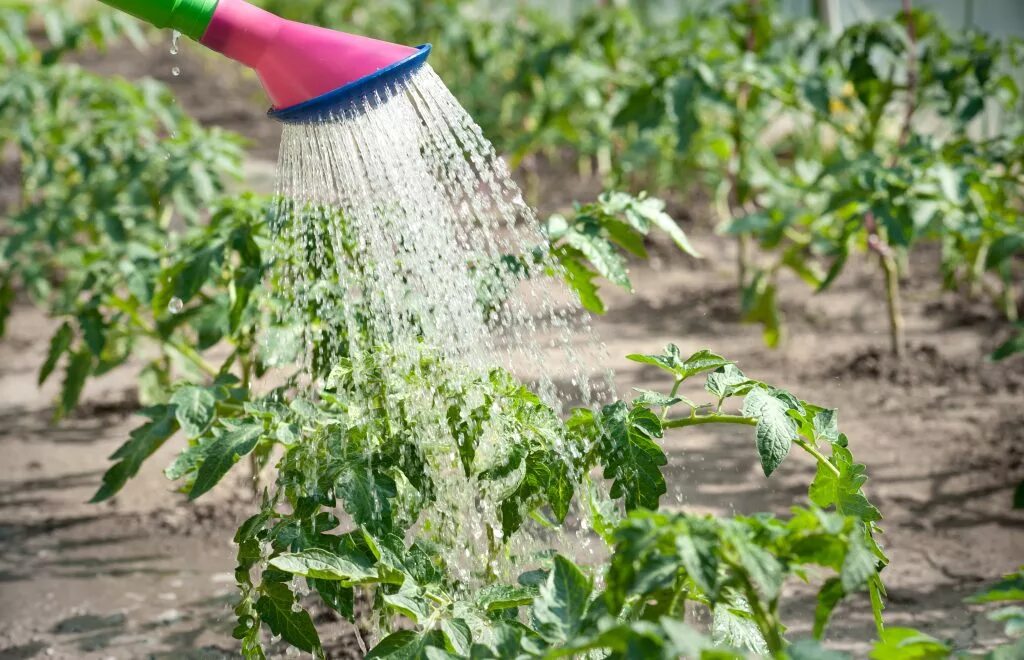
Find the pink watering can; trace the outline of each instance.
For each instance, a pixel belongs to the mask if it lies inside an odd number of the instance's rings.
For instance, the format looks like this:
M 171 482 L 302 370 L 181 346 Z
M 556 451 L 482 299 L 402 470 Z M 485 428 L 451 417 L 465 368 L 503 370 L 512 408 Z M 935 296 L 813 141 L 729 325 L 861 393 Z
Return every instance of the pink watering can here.
M 353 106 L 358 110 L 364 98 L 373 103 L 374 93 L 405 79 L 421 67 L 430 52 L 429 44 L 414 48 L 286 20 L 241 0 L 101 0 L 107 4 L 131 14 L 157 27 L 174 29 L 208 47 L 255 70 L 273 104 L 270 116 L 285 123 L 305 123 L 324 119 Z

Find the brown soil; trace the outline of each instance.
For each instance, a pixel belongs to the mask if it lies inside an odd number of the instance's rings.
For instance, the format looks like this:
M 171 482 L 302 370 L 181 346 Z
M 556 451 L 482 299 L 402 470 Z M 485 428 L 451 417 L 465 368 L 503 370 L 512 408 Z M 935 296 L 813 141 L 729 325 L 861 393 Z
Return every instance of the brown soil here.
M 829 292 L 812 297 L 800 282 L 784 279 L 779 293 L 789 330 L 782 348 L 772 351 L 762 345 L 758 328 L 738 323 L 733 244 L 700 228 L 691 228 L 706 259 L 699 262 L 659 248 L 653 262 L 634 265 L 635 296 L 605 285 L 610 312 L 595 323 L 611 353 L 620 389 L 664 386 L 656 371 L 624 360 L 625 353 L 657 351 L 670 341 L 689 352 L 707 346 L 736 360 L 753 377 L 775 383 L 821 405 L 838 407 L 855 456 L 870 468 L 869 494 L 885 513 L 885 546 L 890 555 L 888 619 L 892 625 L 913 625 L 965 648 L 982 648 L 1000 641 L 1000 629 L 961 601 L 991 579 L 1016 568 L 1024 558 L 1024 514 L 1010 510 L 1011 490 L 1024 476 L 1024 358 L 993 365 L 984 359 L 1004 332 L 994 315 L 939 289 L 937 281 L 920 274 L 936 272 L 935 255 L 924 250 L 911 263 L 916 278 L 905 294 L 909 359 L 898 365 L 888 357 L 880 275 L 867 263 L 854 263 Z M 86 504 L 107 465 L 106 457 L 122 443 L 137 420 L 126 413 L 135 394 L 131 366 L 89 384 L 82 412 L 60 424 L 50 424 L 56 381 L 37 389 L 34 379 L 55 323 L 27 306 L 17 308 L 0 349 L 0 449 L 5 458 L 0 490 L 0 660 L 40 657 L 77 658 L 218 658 L 232 655 L 233 529 L 247 514 L 248 488 L 243 474 L 192 507 L 171 491 L 161 473 L 178 447 L 174 441 L 157 453 L 118 497 L 103 506 Z M 767 511 L 779 513 L 804 500 L 813 465 L 795 453 L 770 481 L 762 476 L 748 431 L 697 427 L 670 436 L 665 443 L 671 454 L 669 502 L 694 510 L 721 513 Z M 86 61 L 90 67 L 167 78 L 183 95 L 180 102 L 206 120 L 244 130 L 258 142 L 256 153 L 267 159 L 276 150 L 276 127 L 264 120 L 255 85 L 189 52 L 172 61 L 160 53 L 133 59 L 108 55 Z M 866 601 L 854 598 L 835 617 L 829 642 L 862 655 L 872 629 Z M 788 613 L 794 636 L 806 634 L 814 600 L 797 589 Z M 318 613 L 334 637 L 337 658 L 360 655 L 344 626 Z M 594 187 L 569 181 L 563 188 L 584 191 Z M 172 63 L 184 69 L 180 79 L 169 75 Z

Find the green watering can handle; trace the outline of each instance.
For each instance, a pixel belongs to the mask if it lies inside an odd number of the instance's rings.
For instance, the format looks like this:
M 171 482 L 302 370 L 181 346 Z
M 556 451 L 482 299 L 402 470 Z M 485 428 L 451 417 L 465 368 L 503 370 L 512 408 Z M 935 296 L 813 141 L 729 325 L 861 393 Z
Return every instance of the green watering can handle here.
M 156 27 L 174 29 L 196 41 L 200 40 L 206 32 L 219 0 L 101 0 L 106 4 L 130 14 Z

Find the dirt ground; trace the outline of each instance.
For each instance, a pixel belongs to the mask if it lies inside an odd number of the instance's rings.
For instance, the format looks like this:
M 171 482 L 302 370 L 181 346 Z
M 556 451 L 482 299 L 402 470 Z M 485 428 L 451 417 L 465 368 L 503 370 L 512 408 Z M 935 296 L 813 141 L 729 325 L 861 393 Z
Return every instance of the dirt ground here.
M 1001 336 L 1001 325 L 986 305 L 966 303 L 940 290 L 935 276 L 937 256 L 925 250 L 914 257 L 905 298 L 910 358 L 898 366 L 887 357 L 881 278 L 871 264 L 856 262 L 826 295 L 809 296 L 803 284 L 785 279 L 779 293 L 789 332 L 780 350 L 765 349 L 758 328 L 738 323 L 732 244 L 701 226 L 687 226 L 707 259 L 698 262 L 661 247 L 652 261 L 633 266 L 635 295 L 605 287 L 610 311 L 594 323 L 613 357 L 619 389 L 662 386 L 658 373 L 621 357 L 630 352 L 655 352 L 672 340 L 686 352 L 708 347 L 737 361 L 750 376 L 786 387 L 817 404 L 836 407 L 856 457 L 870 469 L 869 495 L 885 514 L 885 546 L 893 561 L 884 574 L 889 588 L 888 619 L 891 625 L 912 625 L 964 648 L 980 649 L 1000 641 L 1000 630 L 977 609 L 962 605 L 963 598 L 1024 561 L 1024 514 L 1010 510 L 1011 492 L 1024 475 L 1024 358 L 995 365 L 983 359 Z M 179 446 L 169 442 L 110 504 L 86 505 L 108 463 L 106 459 L 133 427 L 134 371 L 129 366 L 88 385 L 81 412 L 58 426 L 50 422 L 57 383 L 36 387 L 36 374 L 55 323 L 27 305 L 18 306 L 0 349 L 0 532 L 0 660 L 35 658 L 216 658 L 232 656 L 233 531 L 248 510 L 244 477 L 218 488 L 203 505 L 186 505 L 160 473 Z M 709 430 L 698 426 L 670 436 L 670 502 L 687 509 L 720 513 L 767 511 L 781 513 L 804 498 L 814 465 L 795 453 L 770 481 L 762 475 L 748 429 Z M 207 121 L 243 130 L 257 142 L 248 187 L 268 187 L 277 129 L 263 118 L 255 85 L 188 53 L 173 61 L 161 47 L 144 57 L 119 57 L 117 53 L 86 59 L 87 66 L 134 76 L 145 72 L 173 83 L 184 106 Z M 862 656 L 872 629 L 867 602 L 855 599 L 835 615 L 829 643 Z M 787 616 L 795 637 L 806 633 L 814 602 L 795 589 Z M 194 91 L 221 84 L 216 103 Z M 338 649 L 339 658 L 357 653 L 345 640 Z M 172 63 L 183 67 L 181 78 L 170 76 Z

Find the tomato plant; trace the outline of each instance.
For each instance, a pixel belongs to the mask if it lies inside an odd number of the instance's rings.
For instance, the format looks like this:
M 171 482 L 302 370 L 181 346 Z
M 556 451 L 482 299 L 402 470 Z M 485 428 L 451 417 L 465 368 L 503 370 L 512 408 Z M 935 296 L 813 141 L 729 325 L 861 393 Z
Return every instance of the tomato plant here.
M 168 471 L 194 499 L 211 489 L 241 456 L 277 445 L 276 488 L 238 531 L 239 625 L 235 632 L 247 657 L 263 657 L 262 626 L 300 650 L 319 654 L 322 645 L 302 595 L 307 591 L 346 618 L 353 619 L 356 594 L 369 594 L 385 635 L 367 657 L 421 656 L 433 647 L 455 657 L 502 657 L 602 650 L 615 655 L 635 646 L 669 656 L 714 645 L 684 624 L 687 607 L 705 608 L 713 614 L 715 643 L 782 655 L 787 647 L 779 607 L 784 582 L 814 566 L 833 574 L 821 583 L 814 635 L 823 636 L 831 611 L 847 595 L 867 590 L 880 626 L 883 589 L 878 573 L 887 561 L 875 539 L 880 514 L 862 493 L 866 477 L 836 424 L 837 414 L 746 376 L 733 363 L 706 350 L 685 358 L 674 345 L 663 354 L 630 357 L 665 370 L 670 387 L 595 409 L 578 409 L 564 422 L 531 391 L 500 370 L 475 377 L 439 360 L 427 349 L 407 372 L 385 347 L 365 356 L 364 365 L 346 359 L 336 364 L 317 398 L 290 398 L 283 387 L 256 399 L 230 379 L 202 388 L 184 385 L 166 405 L 145 412 L 151 418 L 114 457 L 118 462 L 106 479 L 129 472 L 180 427 L 194 440 Z M 657 441 L 668 431 L 712 423 L 749 426 L 766 476 L 778 470 L 794 444 L 819 463 L 806 506 L 781 519 L 763 516 L 723 519 L 657 511 L 667 486 L 660 469 L 669 461 Z M 559 527 L 570 515 L 579 516 L 608 547 L 612 560 L 604 566 L 579 566 L 563 555 L 522 558 L 514 543 L 528 526 Z M 457 482 L 479 493 L 476 507 L 486 512 L 483 537 L 474 540 L 466 519 L 452 515 L 446 455 L 457 457 Z M 446 410 L 452 445 L 415 441 L 417 428 L 430 428 L 426 408 Z M 699 404 L 679 395 L 680 385 L 703 374 L 709 402 Z M 463 550 L 480 544 L 480 559 L 451 563 Z M 501 431 L 500 453 L 485 452 L 495 428 Z M 365 401 L 382 406 L 366 415 Z M 398 411 L 386 411 L 386 401 L 398 402 Z

